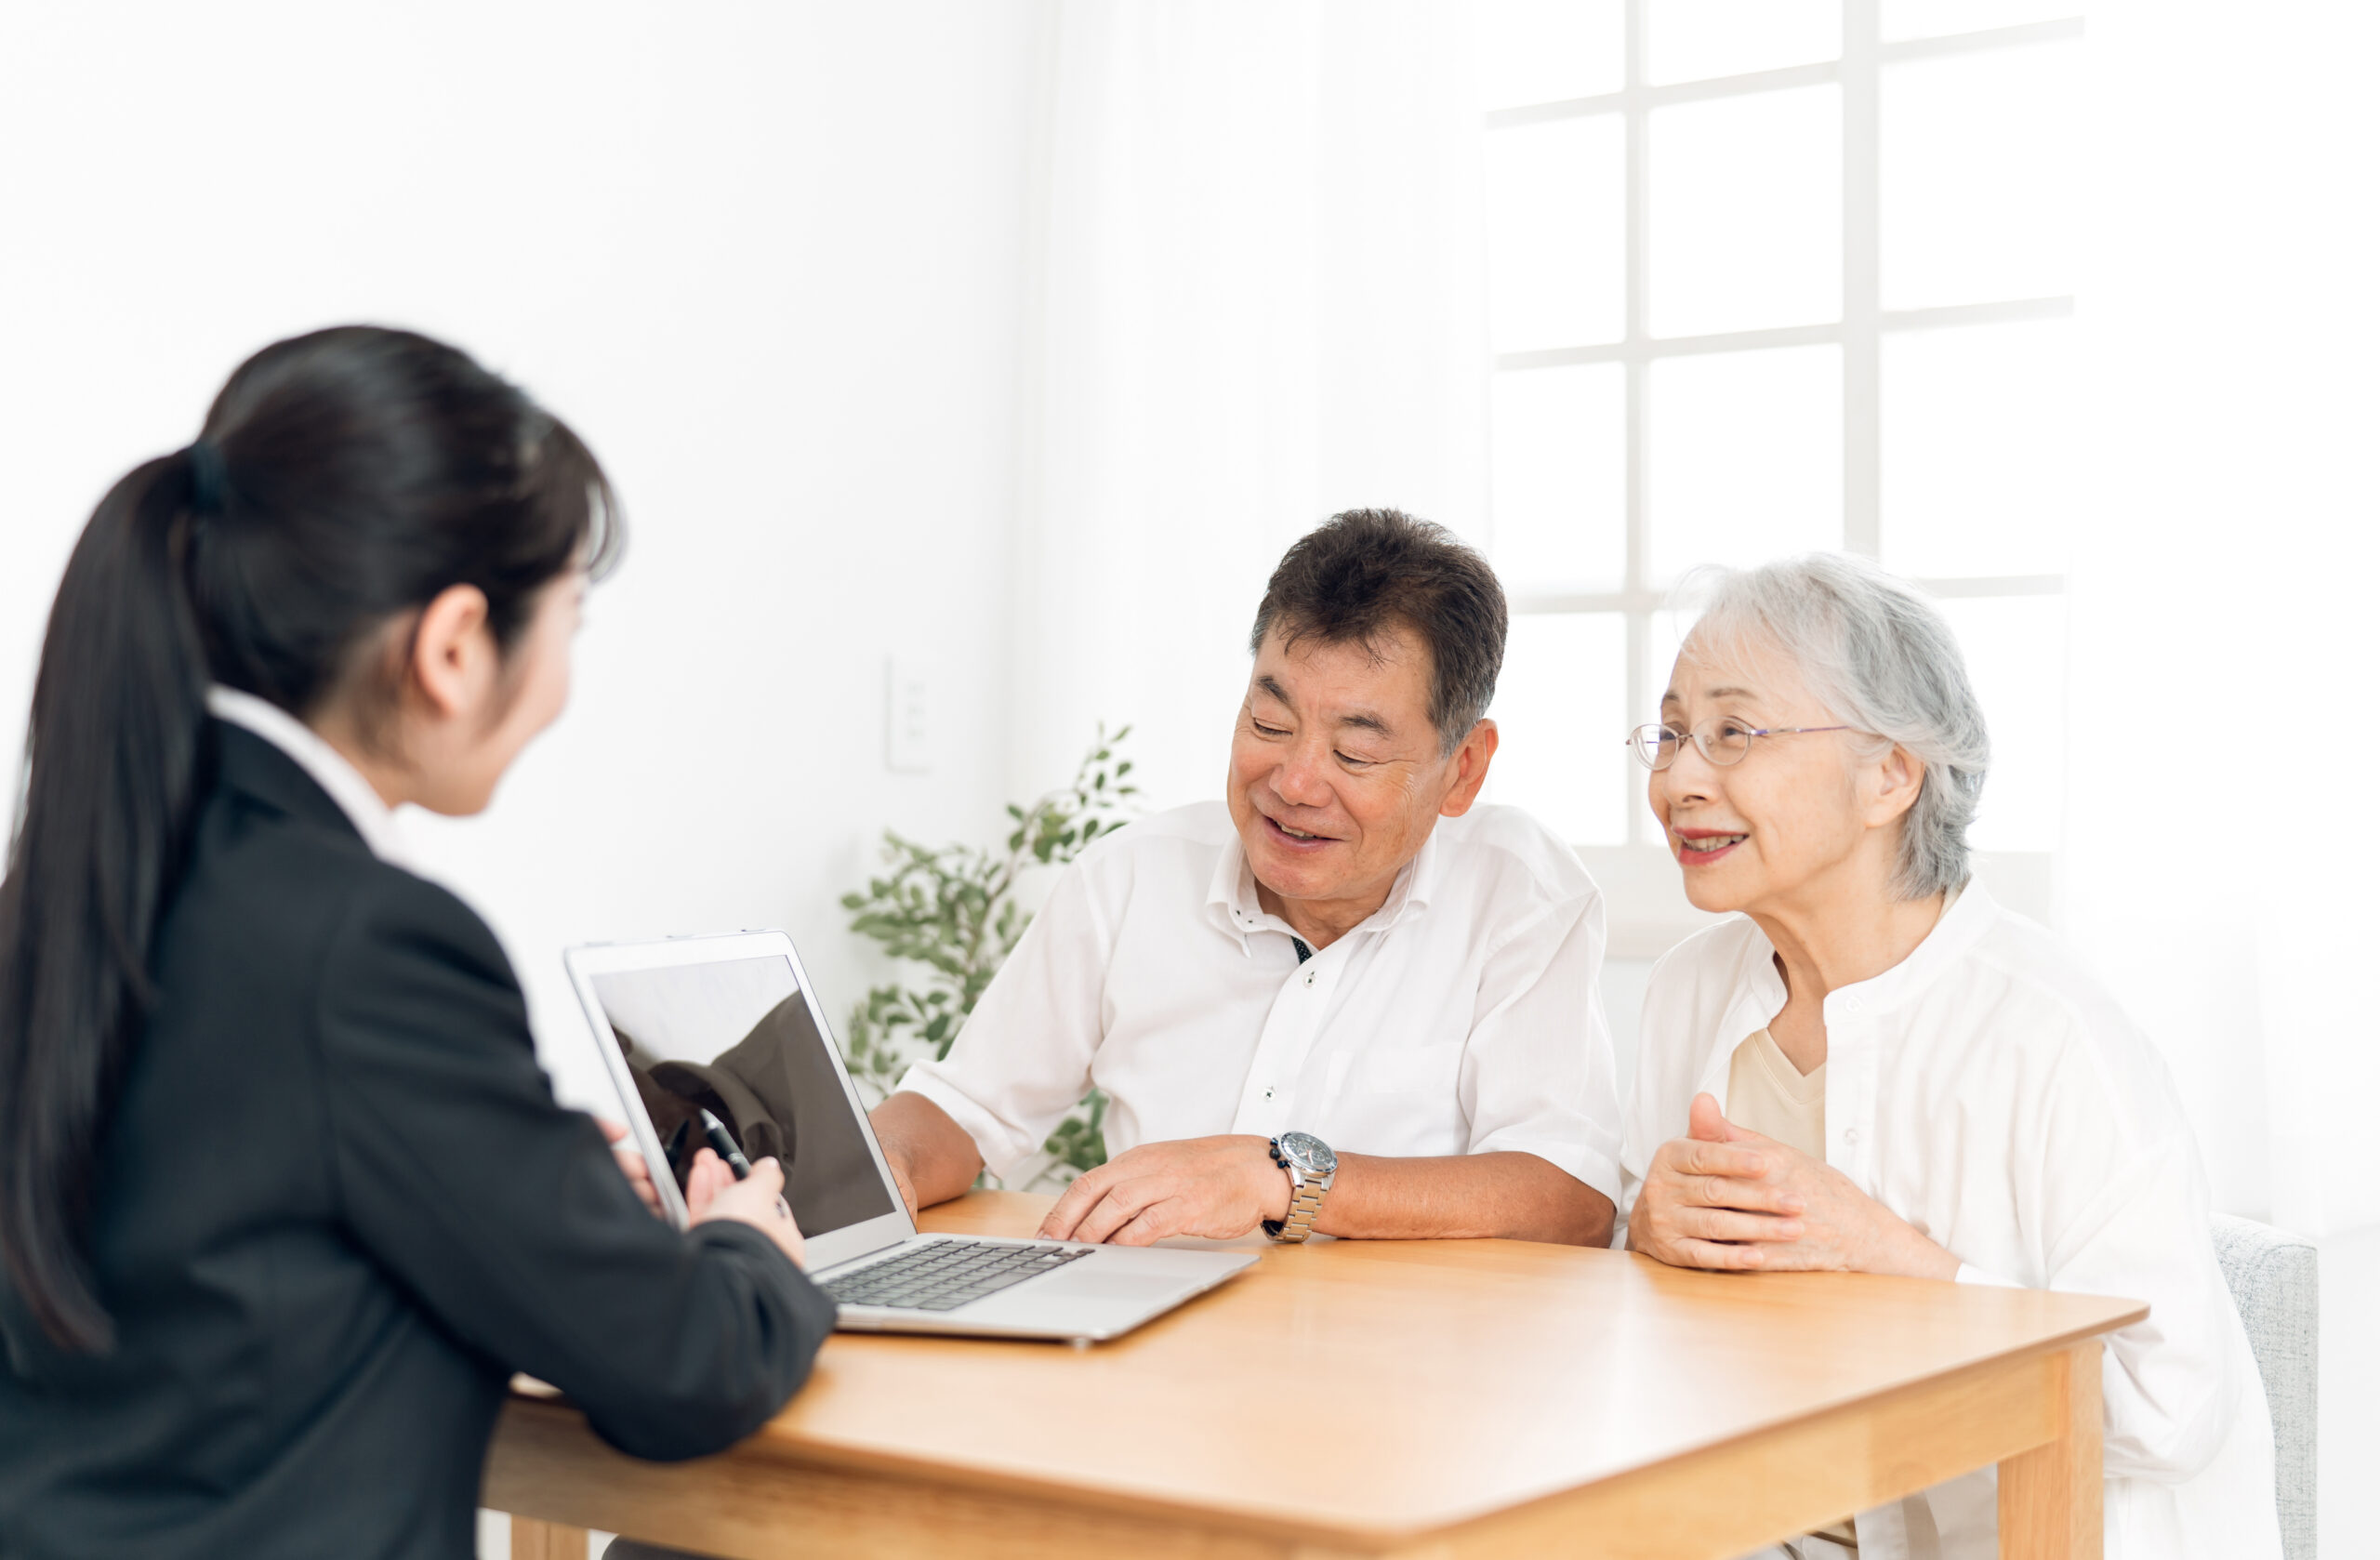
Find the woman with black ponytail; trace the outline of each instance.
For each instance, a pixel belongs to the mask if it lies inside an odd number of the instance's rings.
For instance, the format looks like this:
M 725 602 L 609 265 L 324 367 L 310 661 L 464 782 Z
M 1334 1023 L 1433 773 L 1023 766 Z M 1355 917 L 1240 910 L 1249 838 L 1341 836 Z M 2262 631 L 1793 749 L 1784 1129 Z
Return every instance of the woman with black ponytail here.
M 800 1384 L 833 1310 L 799 1272 L 800 1236 L 778 1211 L 773 1163 L 740 1183 L 712 1161 L 689 1191 L 698 1223 L 683 1235 L 651 1216 L 593 1120 L 558 1108 L 533 1054 L 522 993 L 493 935 L 461 902 L 404 869 L 388 814 L 404 801 L 453 815 L 480 811 L 514 756 L 561 711 L 581 590 L 617 552 L 616 511 L 597 462 L 571 430 L 459 351 L 406 332 L 348 326 L 272 345 L 231 376 L 192 445 L 132 470 L 99 503 L 68 564 L 45 640 L 0 921 L 0 1555 L 466 1556 L 486 1443 L 509 1373 L 522 1369 L 562 1387 L 615 1446 L 652 1458 L 701 1455 L 755 1429 Z

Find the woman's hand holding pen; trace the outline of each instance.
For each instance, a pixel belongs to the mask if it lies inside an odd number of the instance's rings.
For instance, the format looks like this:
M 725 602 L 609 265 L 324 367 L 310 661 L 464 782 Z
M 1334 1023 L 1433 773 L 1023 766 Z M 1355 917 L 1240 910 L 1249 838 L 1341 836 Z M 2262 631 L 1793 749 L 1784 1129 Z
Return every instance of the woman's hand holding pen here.
M 755 1162 L 747 1178 L 738 1180 L 730 1166 L 707 1146 L 698 1152 L 690 1170 L 685 1189 L 691 1222 L 697 1224 L 716 1219 L 731 1219 L 752 1225 L 769 1236 L 799 1267 L 806 1265 L 803 1238 L 783 1202 L 784 1176 L 780 1161 L 771 1157 Z
M 689 1172 L 685 1194 L 691 1223 L 699 1223 L 711 1219 L 734 1219 L 748 1223 L 769 1235 L 799 1267 L 806 1264 L 803 1240 L 783 1199 L 784 1179 L 781 1164 L 774 1158 L 762 1159 L 743 1178 L 711 1148 L 699 1150 Z M 642 1202 L 658 1216 L 662 1204 L 642 1155 L 628 1139 L 629 1130 L 622 1124 L 598 1118 L 598 1124 L 614 1151 L 622 1171 Z

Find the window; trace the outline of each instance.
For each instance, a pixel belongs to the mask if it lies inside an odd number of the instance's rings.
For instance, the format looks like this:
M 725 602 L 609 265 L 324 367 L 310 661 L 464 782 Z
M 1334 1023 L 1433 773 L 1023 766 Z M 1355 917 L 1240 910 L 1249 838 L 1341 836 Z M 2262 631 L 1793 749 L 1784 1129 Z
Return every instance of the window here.
M 2064 535 L 2070 521 L 2071 112 L 2082 22 L 2060 7 L 1998 0 L 1498 0 L 1482 10 L 1481 62 L 1492 364 L 1489 545 L 1517 615 L 1498 718 L 1513 739 L 1496 766 L 1496 799 L 1525 805 L 1587 847 L 1651 846 L 1655 829 L 1620 739 L 1625 727 L 1653 717 L 1676 644 L 1665 596 L 1686 568 L 1834 546 L 1876 557 L 1939 597 L 1962 638 L 2000 749 L 1974 839 L 1986 852 L 2044 853 L 2056 845 L 2063 785 Z

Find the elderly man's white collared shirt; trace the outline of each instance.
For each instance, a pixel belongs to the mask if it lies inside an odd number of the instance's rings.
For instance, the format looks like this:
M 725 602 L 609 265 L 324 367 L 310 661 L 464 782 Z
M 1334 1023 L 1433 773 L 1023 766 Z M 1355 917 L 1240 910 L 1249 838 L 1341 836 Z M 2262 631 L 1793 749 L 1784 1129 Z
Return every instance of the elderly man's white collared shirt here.
M 1027 934 L 984 995 L 946 1060 L 913 1067 L 901 1085 L 933 1101 L 968 1132 L 995 1173 L 1006 1175 L 1031 1162 L 1058 1119 L 1094 1084 L 1109 1097 L 1104 1130 L 1111 1155 L 1145 1144 L 1218 1134 L 1310 1131 L 1342 1152 L 1407 1157 L 1529 1151 L 1610 1196 L 1619 1192 L 1616 1078 L 1598 987 L 1605 937 L 1601 895 L 1570 850 L 1522 812 L 1492 806 L 1440 822 L 1375 915 L 1301 964 L 1289 925 L 1264 911 L 1227 809 L 1213 801 L 1155 815 L 1101 841 L 1064 872 Z
M 1827 996 L 1826 1162 L 1963 1261 L 1962 1279 L 2147 1300 L 2149 1317 L 2108 1338 L 2104 1361 L 2106 1552 L 2111 1560 L 2278 1560 L 2272 1435 L 2261 1380 L 2212 1247 L 2209 1191 L 2194 1139 L 2162 1059 L 2069 949 L 2044 929 L 2005 911 L 1972 884 L 1909 958 L 1882 975 Z M 1781 1011 L 1787 995 L 1770 943 L 1751 919 L 1737 916 L 1687 940 L 1656 966 L 1645 998 L 1640 1060 L 1623 1155 L 1631 1205 L 1656 1149 L 1686 1133 L 1689 1104 L 1699 1091 L 1726 1101 L 1732 1051 Z M 1987 1470 L 1858 1517 L 1861 1560 L 1979 1560 L 1997 1553 L 1995 1476 Z

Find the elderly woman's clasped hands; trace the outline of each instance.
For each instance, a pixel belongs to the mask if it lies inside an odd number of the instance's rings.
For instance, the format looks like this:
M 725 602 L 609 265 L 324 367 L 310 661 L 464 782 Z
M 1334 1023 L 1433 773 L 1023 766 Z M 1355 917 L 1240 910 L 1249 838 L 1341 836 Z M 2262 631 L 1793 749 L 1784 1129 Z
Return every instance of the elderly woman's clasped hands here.
M 1842 1172 L 1797 1149 L 1728 1122 L 1713 1096 L 1703 1092 L 1692 1103 L 1689 1133 L 1657 1149 L 1629 1222 L 1629 1247 L 1673 1265 L 1725 1270 L 1867 1272 L 1948 1279 L 1957 1276 L 1960 1261 L 1858 1188 Z

